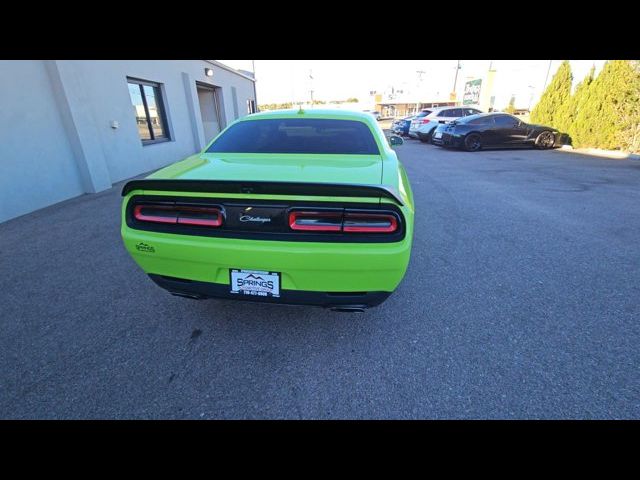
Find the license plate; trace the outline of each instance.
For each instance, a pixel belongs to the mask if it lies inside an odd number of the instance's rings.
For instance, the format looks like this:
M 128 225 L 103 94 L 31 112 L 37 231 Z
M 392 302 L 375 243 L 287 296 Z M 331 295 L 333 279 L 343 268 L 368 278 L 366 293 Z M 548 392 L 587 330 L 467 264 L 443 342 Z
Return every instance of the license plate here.
M 434 138 L 441 138 L 442 136 L 442 132 L 435 132 L 434 134 Z
M 255 271 L 251 270 L 230 269 L 230 275 L 231 293 L 251 296 L 274 297 L 279 297 L 280 285 L 280 272 Z

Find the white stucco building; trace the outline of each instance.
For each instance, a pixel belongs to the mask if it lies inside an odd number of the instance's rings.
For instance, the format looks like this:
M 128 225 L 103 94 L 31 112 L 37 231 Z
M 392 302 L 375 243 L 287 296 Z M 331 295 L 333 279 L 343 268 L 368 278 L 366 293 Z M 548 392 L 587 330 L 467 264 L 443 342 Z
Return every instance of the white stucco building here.
M 167 165 L 199 151 L 222 129 L 236 119 L 254 111 L 256 104 L 254 80 L 250 72 L 238 71 L 213 60 L 149 61 L 51 60 L 3 61 L 0 65 L 0 222 L 85 193 L 95 193 L 109 188 L 115 183 Z

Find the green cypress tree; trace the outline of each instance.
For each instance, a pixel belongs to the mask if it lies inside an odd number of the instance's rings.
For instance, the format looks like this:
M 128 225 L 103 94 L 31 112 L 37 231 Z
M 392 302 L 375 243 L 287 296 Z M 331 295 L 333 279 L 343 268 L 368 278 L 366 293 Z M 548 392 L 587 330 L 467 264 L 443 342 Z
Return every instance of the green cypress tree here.
M 640 142 L 638 130 L 638 124 L 640 120 L 640 74 L 637 62 L 625 60 L 614 60 L 606 62 L 601 72 L 594 80 L 589 88 L 590 94 L 580 114 L 580 120 L 585 133 L 584 139 L 580 137 L 581 146 L 609 149 L 637 150 Z
M 588 129 L 592 126 L 589 122 L 589 118 L 585 114 L 585 106 L 589 101 L 591 94 L 591 89 L 595 74 L 595 67 L 592 67 L 589 73 L 582 82 L 578 84 L 574 93 L 571 98 L 570 105 L 567 112 L 568 124 L 567 132 L 571 138 L 571 144 L 575 147 L 582 147 L 586 145 L 591 134 Z
M 562 131 L 566 124 L 563 111 L 571 96 L 572 76 L 569 61 L 565 60 L 560 66 L 539 101 L 533 109 L 530 117 L 532 122 L 556 128 Z
M 614 104 L 613 109 L 620 126 L 616 134 L 615 139 L 620 149 L 631 152 L 640 152 L 640 61 L 621 61 L 619 68 L 619 74 L 617 77 L 617 82 L 620 88 L 621 94 L 618 102 Z

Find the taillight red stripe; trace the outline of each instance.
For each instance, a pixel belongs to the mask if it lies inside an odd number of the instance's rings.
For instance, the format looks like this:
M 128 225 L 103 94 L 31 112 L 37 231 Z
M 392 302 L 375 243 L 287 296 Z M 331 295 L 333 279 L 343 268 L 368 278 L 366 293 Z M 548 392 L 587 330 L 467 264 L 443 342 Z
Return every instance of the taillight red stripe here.
M 215 208 L 197 207 L 186 208 L 176 207 L 179 211 L 178 222 L 180 224 L 194 225 L 203 226 L 218 227 L 222 225 L 222 216 L 221 211 Z M 192 212 L 211 215 L 215 218 L 206 218 L 191 216 L 182 212 Z
M 340 213 L 336 212 L 306 211 L 296 211 L 289 214 L 289 225 L 292 230 L 313 231 L 341 232 L 358 233 L 392 233 L 398 230 L 398 220 L 394 215 L 388 214 L 349 212 Z M 311 222 L 307 224 L 302 223 L 307 219 L 313 220 L 318 219 L 317 225 Z M 322 219 L 328 220 L 323 224 Z
M 134 218 L 139 221 L 155 223 L 162 223 L 216 227 L 222 226 L 223 217 L 221 212 L 218 208 L 198 207 L 192 207 L 157 205 L 147 204 L 149 205 L 136 205 L 133 212 Z M 167 212 L 167 215 L 147 214 L 143 213 L 143 209 L 153 212 Z M 213 218 L 208 218 L 208 215 Z
M 174 210 L 170 207 L 158 206 L 136 205 L 134 209 L 134 216 L 136 220 L 148 222 L 159 223 L 177 223 L 177 217 Z M 168 211 L 172 213 L 172 214 L 166 216 L 154 215 L 147 215 L 142 213 L 143 208 L 151 209 L 157 211 Z
M 397 220 L 395 216 L 386 214 L 371 214 L 349 213 L 345 213 L 344 219 L 343 230 L 345 232 L 380 233 L 390 233 L 397 230 Z M 368 223 L 382 222 L 388 222 L 388 225 L 380 226 L 372 225 Z
M 341 231 L 342 216 L 341 212 L 298 211 L 295 212 L 291 212 L 289 216 L 289 225 L 292 230 L 311 231 Z M 298 223 L 306 219 L 311 219 L 320 220 L 324 218 L 332 220 L 334 224 L 323 224 L 304 224 Z
M 221 218 L 219 217 L 215 219 L 200 219 L 184 217 L 178 217 L 178 224 L 195 225 L 204 226 L 219 227 L 222 223 Z

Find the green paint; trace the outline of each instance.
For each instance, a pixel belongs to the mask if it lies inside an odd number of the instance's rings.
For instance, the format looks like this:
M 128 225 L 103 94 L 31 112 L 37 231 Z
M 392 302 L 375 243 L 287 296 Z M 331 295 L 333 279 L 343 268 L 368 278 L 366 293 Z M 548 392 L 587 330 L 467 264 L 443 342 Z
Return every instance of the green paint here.
M 380 149 L 380 155 L 321 155 L 204 153 L 209 145 L 201 152 L 160 170 L 147 177 L 155 179 L 205 179 L 380 184 L 388 186 L 399 192 L 405 206 L 400 207 L 405 220 L 406 234 L 402 241 L 391 243 L 348 243 L 272 241 L 220 238 L 148 232 L 129 228 L 124 220 L 125 208 L 131 196 L 147 194 L 272 200 L 279 199 L 327 202 L 393 203 L 385 198 L 320 197 L 248 194 L 207 194 L 188 192 L 132 191 L 124 199 L 122 206 L 122 222 L 121 231 L 125 247 L 144 272 L 193 280 L 229 284 L 229 268 L 282 272 L 282 289 L 316 291 L 393 291 L 403 278 L 409 261 L 413 235 L 414 207 L 412 191 L 405 171 L 376 121 L 368 114 L 335 110 L 308 110 L 301 113 L 297 110 L 252 114 L 237 121 L 258 121 L 263 118 L 319 118 L 356 120 L 368 125 Z M 142 244 L 153 246 L 153 252 L 137 246 Z

